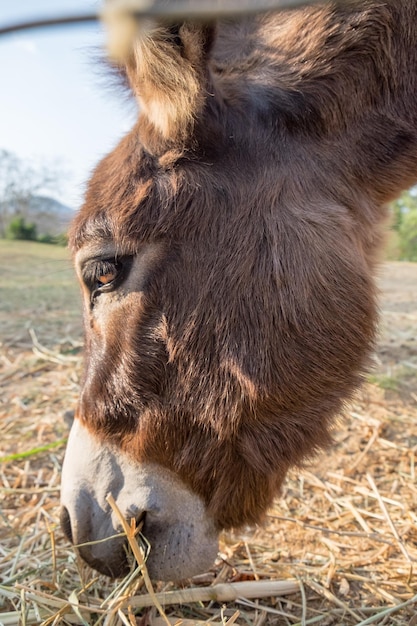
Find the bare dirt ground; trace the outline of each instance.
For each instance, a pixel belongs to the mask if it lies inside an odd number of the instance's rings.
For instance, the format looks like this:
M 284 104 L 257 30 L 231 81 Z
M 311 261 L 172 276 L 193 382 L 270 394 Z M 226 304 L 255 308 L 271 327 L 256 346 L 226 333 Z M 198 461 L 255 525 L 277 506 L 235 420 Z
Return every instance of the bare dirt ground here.
M 75 407 L 81 369 L 82 338 L 78 292 L 65 254 L 43 248 L 42 266 L 38 258 L 39 249 L 20 250 L 10 268 L 14 277 L 7 286 L 7 303 L 0 294 L 0 624 L 136 624 L 156 626 L 162 623 L 280 625 L 417 625 L 417 494 L 415 462 L 417 449 L 417 264 L 390 263 L 381 268 L 381 330 L 373 374 L 335 427 L 335 445 L 302 471 L 293 471 L 263 526 L 223 538 L 218 560 L 210 573 L 184 584 L 185 589 L 229 581 L 295 580 L 300 590 L 295 594 L 234 602 L 190 602 L 166 607 L 167 621 L 158 616 L 157 609 L 144 610 L 134 617 L 126 602 L 115 609 L 107 600 L 116 586 L 81 564 L 62 536 L 58 524 L 60 470 L 68 428 L 63 415 Z M 12 249 L 0 248 L 0 262 L 6 263 Z M 133 591 L 143 594 L 143 580 L 136 581 Z M 64 278 L 64 287 L 54 299 L 56 284 Z

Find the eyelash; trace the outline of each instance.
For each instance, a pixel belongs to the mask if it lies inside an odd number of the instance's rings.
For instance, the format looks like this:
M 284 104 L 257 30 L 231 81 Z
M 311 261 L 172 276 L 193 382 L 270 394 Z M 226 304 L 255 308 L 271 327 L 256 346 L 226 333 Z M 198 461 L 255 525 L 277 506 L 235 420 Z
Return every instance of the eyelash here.
M 91 294 L 91 302 L 93 302 L 96 296 L 103 292 L 108 292 L 114 290 L 124 280 L 131 265 L 131 259 L 128 258 L 124 259 L 105 259 L 93 261 L 87 264 L 83 271 L 83 279 Z M 100 278 L 114 275 L 114 277 L 106 282 L 101 282 Z

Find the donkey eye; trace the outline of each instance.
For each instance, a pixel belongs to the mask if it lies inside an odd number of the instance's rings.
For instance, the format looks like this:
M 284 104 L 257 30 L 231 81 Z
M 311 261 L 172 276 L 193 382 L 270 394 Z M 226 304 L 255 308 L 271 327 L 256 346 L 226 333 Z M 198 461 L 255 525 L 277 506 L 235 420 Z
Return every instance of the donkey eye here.
M 126 276 L 127 272 L 131 265 L 131 258 L 123 258 L 121 259 L 107 259 L 93 260 L 86 264 L 83 269 L 83 279 L 86 285 L 89 289 L 93 298 L 101 292 L 106 291 L 110 291 L 116 288 Z
M 101 286 L 108 285 L 116 279 L 118 272 L 116 271 L 110 271 L 112 272 L 100 274 L 97 278 L 97 283 Z
M 94 271 L 95 275 L 94 278 L 95 286 L 98 290 L 104 287 L 110 287 L 115 281 L 119 275 L 122 270 L 122 263 L 110 260 L 104 260 L 106 261 L 101 261 L 95 266 Z

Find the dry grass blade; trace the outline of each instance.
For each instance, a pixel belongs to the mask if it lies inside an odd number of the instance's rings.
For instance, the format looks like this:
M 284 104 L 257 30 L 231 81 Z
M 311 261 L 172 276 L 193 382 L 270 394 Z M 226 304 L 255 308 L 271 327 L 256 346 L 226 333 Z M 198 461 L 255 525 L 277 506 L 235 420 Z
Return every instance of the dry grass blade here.
M 222 621 L 193 620 L 184 618 L 184 619 L 173 618 L 169 618 L 169 623 L 173 626 L 231 626 L 235 623 L 241 612 L 237 611 L 228 619 L 222 619 Z M 152 621 L 152 626 L 162 626 L 166 623 L 161 618 L 157 618 Z
M 410 563 L 411 567 L 410 578 L 412 574 L 413 561 L 410 556 L 403 542 L 400 537 L 396 528 L 391 518 L 383 500 L 381 496 L 374 480 L 368 472 L 367 479 L 371 486 L 377 499 L 381 509 L 385 517 L 393 535 L 398 543 L 399 546 L 405 557 Z
M 375 615 L 368 618 L 356 625 L 358 626 L 368 626 L 380 620 L 381 622 L 391 615 L 407 607 L 412 605 L 417 604 L 417 594 L 415 596 L 395 607 L 390 607 L 386 609 L 376 613 Z M 417 615 L 415 613 L 414 617 Z
M 238 611 L 236 611 L 227 622 L 224 623 L 224 626 L 230 626 L 235 623 L 240 614 L 240 612 Z
M 73 362 L 74 363 L 78 362 L 78 357 L 63 355 L 56 351 L 51 350 L 41 344 L 38 338 L 34 329 L 30 327 L 29 332 L 32 341 L 34 354 L 40 357 L 53 363 L 62 364 L 69 362 Z
M 147 589 L 152 602 L 157 609 L 168 626 L 170 626 L 170 623 L 156 595 L 148 573 L 144 556 L 136 538 L 136 529 L 135 524 L 129 525 L 117 505 L 111 493 L 106 496 L 106 499 L 117 516 L 121 524 L 133 553 L 134 556 L 140 568 Z
M 361 617 L 357 612 L 352 610 L 347 604 L 338 598 L 332 593 L 316 582 L 312 580 L 307 580 L 306 584 L 319 594 L 328 600 L 344 610 L 345 612 L 350 614 L 354 619 L 358 621 L 362 621 Z

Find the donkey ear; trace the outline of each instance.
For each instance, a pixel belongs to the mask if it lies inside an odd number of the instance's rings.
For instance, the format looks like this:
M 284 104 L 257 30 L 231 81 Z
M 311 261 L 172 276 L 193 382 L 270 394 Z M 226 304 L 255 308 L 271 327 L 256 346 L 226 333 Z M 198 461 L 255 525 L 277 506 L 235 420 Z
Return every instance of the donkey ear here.
M 126 65 L 126 71 L 131 86 L 138 99 L 141 113 L 165 139 L 183 142 L 192 129 L 193 123 L 203 108 L 207 92 L 209 76 L 207 61 L 214 37 L 214 26 L 184 22 L 173 25 L 154 25 L 144 28 L 139 38 L 135 41 L 133 53 Z

